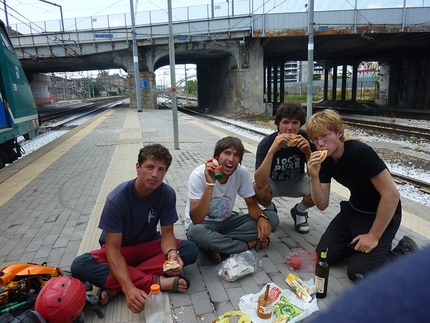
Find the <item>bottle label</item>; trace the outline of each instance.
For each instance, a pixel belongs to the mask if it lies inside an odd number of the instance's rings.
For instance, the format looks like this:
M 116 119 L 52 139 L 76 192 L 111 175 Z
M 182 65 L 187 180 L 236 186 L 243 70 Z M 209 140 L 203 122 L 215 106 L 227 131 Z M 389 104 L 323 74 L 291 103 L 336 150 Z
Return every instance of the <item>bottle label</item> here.
M 315 276 L 315 282 L 316 292 L 319 293 L 324 293 L 325 278 L 317 276 Z

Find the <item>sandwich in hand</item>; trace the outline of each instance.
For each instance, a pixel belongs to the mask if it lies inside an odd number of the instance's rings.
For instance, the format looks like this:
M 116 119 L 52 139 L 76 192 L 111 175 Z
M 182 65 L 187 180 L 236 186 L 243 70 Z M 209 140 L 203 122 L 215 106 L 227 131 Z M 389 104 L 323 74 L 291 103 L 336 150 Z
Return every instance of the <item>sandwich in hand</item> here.
M 163 271 L 165 271 L 165 272 L 179 267 L 179 265 L 178 261 L 174 260 L 166 260 L 163 265 Z
M 296 146 L 298 140 L 298 136 L 295 134 L 290 134 L 289 137 L 289 141 L 287 141 L 286 145 L 288 146 L 286 147 L 291 147 Z
M 327 150 L 321 150 L 320 153 L 320 159 L 321 163 L 326 159 L 327 155 Z

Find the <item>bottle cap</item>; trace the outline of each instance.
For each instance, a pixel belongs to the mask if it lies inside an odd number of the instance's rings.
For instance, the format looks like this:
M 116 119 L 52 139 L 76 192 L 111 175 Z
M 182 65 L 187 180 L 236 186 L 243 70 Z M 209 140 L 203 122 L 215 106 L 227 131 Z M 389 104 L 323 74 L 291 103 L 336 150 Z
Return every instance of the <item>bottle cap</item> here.
M 160 285 L 158 284 L 152 284 L 150 287 L 150 292 L 154 294 L 156 294 L 160 292 Z

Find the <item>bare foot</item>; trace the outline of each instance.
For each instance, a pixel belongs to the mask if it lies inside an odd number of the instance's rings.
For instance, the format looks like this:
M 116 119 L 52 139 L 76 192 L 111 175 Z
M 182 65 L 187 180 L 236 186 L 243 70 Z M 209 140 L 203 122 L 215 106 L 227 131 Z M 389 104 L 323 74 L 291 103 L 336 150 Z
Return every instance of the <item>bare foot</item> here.
M 182 293 L 186 291 L 188 287 L 186 280 L 180 277 L 176 276 L 172 277 L 168 277 L 160 276 L 160 286 L 161 290 L 168 291 L 170 291 L 174 289 L 175 280 L 177 280 L 177 291 Z
M 109 290 L 105 288 L 104 287 L 100 293 L 100 298 L 97 302 L 101 305 L 105 305 L 109 303 L 115 295 L 116 295 L 121 292 L 118 290 Z

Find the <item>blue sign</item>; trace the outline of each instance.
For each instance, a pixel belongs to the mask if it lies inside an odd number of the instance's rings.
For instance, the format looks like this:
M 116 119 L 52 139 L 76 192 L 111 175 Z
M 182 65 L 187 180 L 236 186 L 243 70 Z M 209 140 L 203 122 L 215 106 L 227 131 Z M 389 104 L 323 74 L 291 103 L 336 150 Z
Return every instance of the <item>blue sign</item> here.
M 95 38 L 100 38 L 109 39 L 113 38 L 113 34 L 109 33 L 96 33 L 95 36 Z
M 140 83 L 140 88 L 148 88 L 148 81 L 146 80 L 141 80 Z
M 187 36 L 179 35 L 178 38 L 179 41 L 184 41 L 188 40 L 188 37 Z
M 327 31 L 328 30 L 328 26 L 326 25 L 322 26 L 320 26 L 319 25 L 318 30 L 323 31 Z

